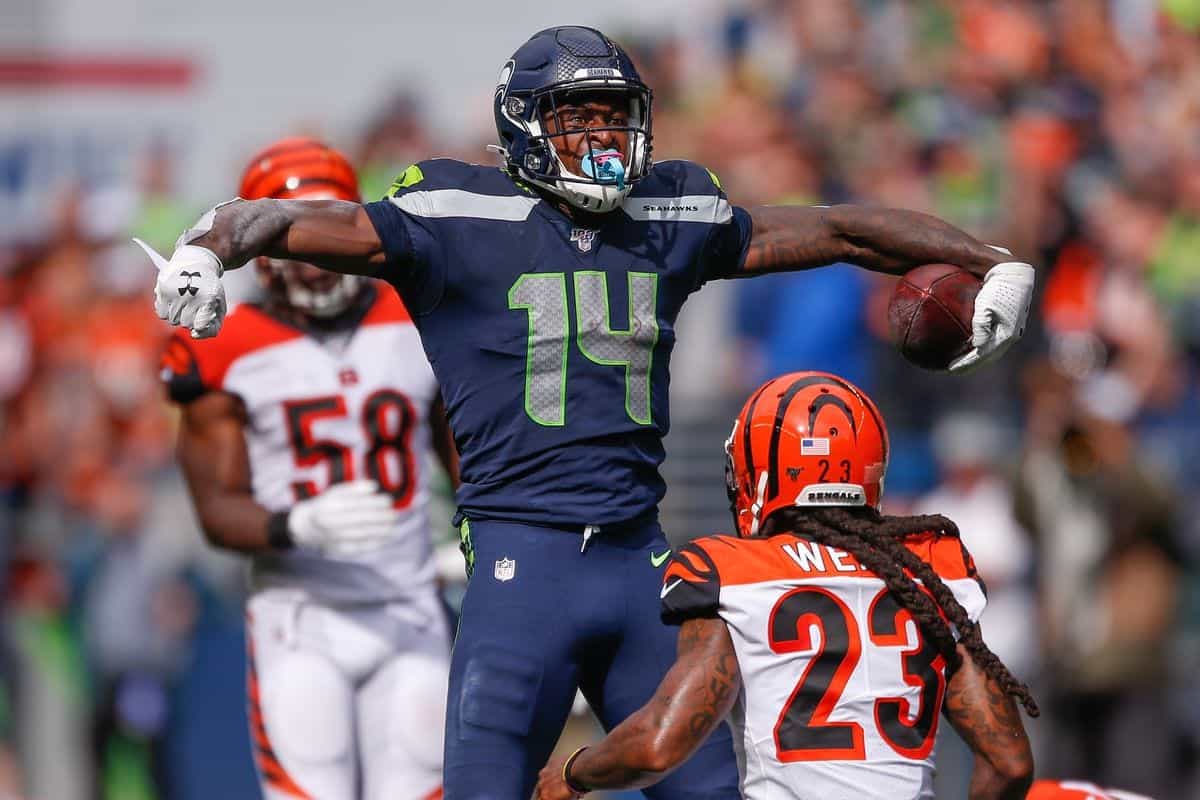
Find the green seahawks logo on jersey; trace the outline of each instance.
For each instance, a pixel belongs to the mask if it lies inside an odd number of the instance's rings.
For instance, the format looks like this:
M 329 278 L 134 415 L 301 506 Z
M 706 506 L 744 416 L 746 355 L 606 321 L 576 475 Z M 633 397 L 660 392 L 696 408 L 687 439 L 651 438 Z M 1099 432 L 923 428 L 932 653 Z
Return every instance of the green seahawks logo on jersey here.
M 424 175 L 418 164 L 413 164 L 406 168 L 404 172 L 398 177 L 392 185 L 388 193 L 389 197 L 394 196 L 399 190 L 408 188 L 420 182 L 424 179 Z

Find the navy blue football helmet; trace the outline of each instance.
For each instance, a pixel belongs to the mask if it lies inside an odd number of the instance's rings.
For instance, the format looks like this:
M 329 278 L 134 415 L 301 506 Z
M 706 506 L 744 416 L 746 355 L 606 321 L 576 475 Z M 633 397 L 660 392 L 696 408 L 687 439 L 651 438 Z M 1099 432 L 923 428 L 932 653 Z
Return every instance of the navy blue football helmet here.
M 633 185 L 651 169 L 651 90 L 643 83 L 628 53 L 597 30 L 576 25 L 544 29 L 523 44 L 501 70 L 494 98 L 494 110 L 501 152 L 510 173 L 559 196 L 580 209 L 603 213 L 618 207 Z M 625 131 L 628 136 L 628 152 L 620 155 L 615 151 L 591 152 L 583 160 L 580 176 L 565 169 L 553 142 L 561 133 L 549 134 L 543 129 L 542 115 L 548 112 L 558 114 L 558 106 L 582 91 L 590 94 L 613 92 L 627 104 L 627 124 L 589 128 L 595 130 Z

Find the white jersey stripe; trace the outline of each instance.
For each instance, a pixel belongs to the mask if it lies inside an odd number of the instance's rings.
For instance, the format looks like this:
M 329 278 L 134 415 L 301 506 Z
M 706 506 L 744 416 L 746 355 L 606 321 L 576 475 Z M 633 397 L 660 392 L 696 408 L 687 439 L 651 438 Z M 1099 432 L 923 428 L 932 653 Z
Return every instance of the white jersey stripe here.
M 536 197 L 483 195 L 458 189 L 439 189 L 435 190 L 412 192 L 389 198 L 392 203 L 408 213 L 425 218 L 439 218 L 462 217 L 500 221 L 518 222 L 526 220 L 539 201 Z

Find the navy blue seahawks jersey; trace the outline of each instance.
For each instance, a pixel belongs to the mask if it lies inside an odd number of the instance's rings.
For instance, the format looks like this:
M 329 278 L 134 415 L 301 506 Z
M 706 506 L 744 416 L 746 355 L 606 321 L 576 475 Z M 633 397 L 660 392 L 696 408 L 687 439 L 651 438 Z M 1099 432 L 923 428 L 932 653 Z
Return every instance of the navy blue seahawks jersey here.
M 637 184 L 620 209 L 600 217 L 597 229 L 577 227 L 564 213 L 500 169 L 436 158 L 412 166 L 399 178 L 387 199 L 365 205 L 389 259 L 380 275 L 397 287 L 412 313 L 440 386 L 461 457 L 460 509 L 468 516 L 562 525 L 610 524 L 653 513 L 666 488 L 657 470 L 664 457 L 662 439 L 668 429 L 669 362 L 675 339 L 674 324 L 684 300 L 710 279 L 732 275 L 744 259 L 752 230 L 748 213 L 730 205 L 713 174 L 685 160 L 662 162 Z

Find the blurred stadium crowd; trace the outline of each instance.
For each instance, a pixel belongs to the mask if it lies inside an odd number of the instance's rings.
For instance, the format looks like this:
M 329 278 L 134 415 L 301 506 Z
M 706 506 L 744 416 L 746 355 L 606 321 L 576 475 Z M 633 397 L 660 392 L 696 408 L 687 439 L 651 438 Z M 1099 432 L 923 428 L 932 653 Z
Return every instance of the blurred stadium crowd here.
M 982 630 L 995 649 L 1035 689 L 1045 714 L 1030 725 L 1041 777 L 1079 777 L 1165 799 L 1200 797 L 1195 768 L 1200 741 L 1200 522 L 1200 3 L 1195 0 L 959 0 L 764 0 L 734 4 L 711 24 L 708 41 L 610 30 L 631 48 L 655 94 L 654 155 L 693 158 L 716 172 L 735 203 L 871 203 L 928 210 L 1033 262 L 1042 271 L 1033 329 L 1000 365 L 964 379 L 922 372 L 903 363 L 886 342 L 888 281 L 845 266 L 708 289 L 696 302 L 705 329 L 676 352 L 677 430 L 672 439 L 665 529 L 681 538 L 725 528 L 719 443 L 745 391 L 772 373 L 820 368 L 844 374 L 880 399 L 894 436 L 887 509 L 939 511 L 957 520 L 991 592 Z M 242 702 L 239 565 L 204 548 L 172 460 L 173 420 L 157 380 L 157 356 L 167 331 L 150 309 L 151 268 L 127 242 L 136 233 L 162 249 L 204 208 L 172 179 L 171 150 L 151 147 L 127 186 L 81 187 L 64 197 L 45 236 L 0 248 L 0 676 L 0 798 L 250 797 Z M 405 95 L 378 111 L 355 145 L 368 197 L 378 197 L 406 163 L 432 154 L 484 159 L 484 152 L 441 153 L 426 132 L 419 95 Z M 950 739 L 942 744 L 942 797 L 965 797 L 966 755 Z M 233 764 L 223 776 L 206 766 Z

